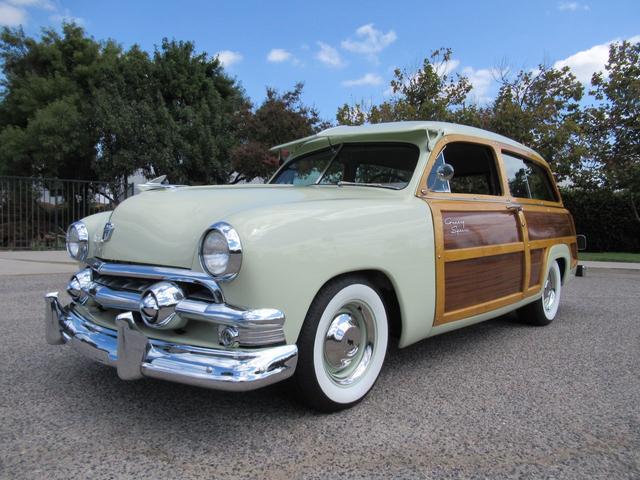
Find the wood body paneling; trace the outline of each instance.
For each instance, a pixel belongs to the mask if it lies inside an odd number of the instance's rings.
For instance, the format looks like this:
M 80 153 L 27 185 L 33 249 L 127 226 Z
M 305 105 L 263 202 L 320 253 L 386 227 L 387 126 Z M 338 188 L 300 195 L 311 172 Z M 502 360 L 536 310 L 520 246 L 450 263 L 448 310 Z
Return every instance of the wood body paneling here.
M 506 254 L 483 257 L 459 261 L 447 262 L 445 266 L 445 313 L 483 303 L 517 293 L 522 291 L 522 282 L 524 266 L 524 259 L 523 252 L 516 252 Z
M 543 254 L 546 249 L 536 249 L 530 251 L 531 259 L 529 286 L 536 285 L 540 283 L 542 267 L 543 267 Z
M 575 230 L 571 216 L 563 207 L 558 190 L 554 185 L 558 202 L 526 198 L 514 198 L 509 195 L 509 187 L 501 157 L 503 150 L 528 158 L 548 171 L 548 167 L 542 158 L 532 153 L 498 141 L 460 135 L 446 135 L 437 142 L 431 152 L 415 195 L 428 202 L 433 219 L 436 253 L 436 302 L 434 326 L 465 319 L 510 305 L 539 293 L 547 266 L 549 249 L 558 244 L 570 246 L 573 257 L 575 241 Z M 466 142 L 479 144 L 492 148 L 501 178 L 503 195 L 465 194 L 430 191 L 428 184 L 429 175 L 439 154 L 446 145 L 453 142 Z M 576 261 L 572 258 L 572 268 Z
M 539 240 L 570 236 L 575 235 L 572 219 L 569 214 L 563 212 L 557 213 L 553 213 L 537 211 L 525 211 L 525 217 L 528 228 L 529 240 Z
M 444 248 L 447 250 L 485 246 L 513 243 L 521 241 L 520 231 L 515 213 L 507 210 L 499 211 L 442 211 L 442 223 L 444 243 Z

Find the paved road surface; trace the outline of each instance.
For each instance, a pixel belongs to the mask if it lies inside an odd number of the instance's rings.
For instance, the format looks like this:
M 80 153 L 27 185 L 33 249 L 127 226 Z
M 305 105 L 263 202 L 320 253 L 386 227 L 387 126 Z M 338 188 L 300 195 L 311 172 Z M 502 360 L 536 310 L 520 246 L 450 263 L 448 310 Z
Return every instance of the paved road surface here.
M 43 339 L 41 295 L 46 291 L 63 287 L 67 275 L 0 277 L 0 478 L 249 478 L 469 478 L 640 478 L 640 276 L 639 272 L 595 270 L 568 286 L 558 320 L 546 329 L 523 326 L 509 316 L 428 340 L 404 350 L 392 350 L 375 390 L 357 408 L 329 416 L 313 413 L 291 401 L 284 385 L 246 394 L 228 394 L 151 380 L 121 382 L 113 369 L 86 360 L 67 347 L 47 346 Z

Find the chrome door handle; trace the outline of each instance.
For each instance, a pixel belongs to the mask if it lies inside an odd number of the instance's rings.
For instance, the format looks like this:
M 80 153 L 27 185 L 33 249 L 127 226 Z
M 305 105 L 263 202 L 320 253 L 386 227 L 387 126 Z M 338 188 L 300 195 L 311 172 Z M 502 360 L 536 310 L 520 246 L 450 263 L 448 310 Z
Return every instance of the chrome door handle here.
M 510 204 L 512 205 L 507 205 L 507 207 L 506 208 L 511 211 L 518 212 L 524 211 L 522 205 L 518 204 Z

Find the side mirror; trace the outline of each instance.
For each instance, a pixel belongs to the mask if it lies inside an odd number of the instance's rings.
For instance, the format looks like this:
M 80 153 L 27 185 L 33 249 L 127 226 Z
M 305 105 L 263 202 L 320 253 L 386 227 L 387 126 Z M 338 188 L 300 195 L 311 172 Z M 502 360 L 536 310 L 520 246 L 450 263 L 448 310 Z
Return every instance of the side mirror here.
M 579 251 L 583 251 L 586 250 L 587 246 L 587 240 L 585 235 L 579 234 L 580 235 L 576 235 L 577 243 L 577 247 Z
M 449 164 L 445 163 L 443 165 L 439 166 L 436 172 L 437 179 L 443 182 L 450 181 L 453 177 L 455 172 L 453 166 Z

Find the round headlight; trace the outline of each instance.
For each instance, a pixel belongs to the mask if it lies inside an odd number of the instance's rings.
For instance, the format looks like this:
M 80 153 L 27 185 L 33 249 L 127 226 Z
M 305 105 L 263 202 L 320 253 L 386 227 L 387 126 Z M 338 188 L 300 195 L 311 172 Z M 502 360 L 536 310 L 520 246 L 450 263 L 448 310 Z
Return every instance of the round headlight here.
M 87 229 L 83 222 L 76 222 L 71 224 L 67 231 L 66 238 L 66 248 L 69 255 L 74 259 L 79 261 L 83 261 L 86 259 L 88 252 L 88 245 L 89 235 Z
M 235 229 L 228 224 L 223 222 L 219 222 L 211 226 L 202 239 L 200 250 L 200 256 L 202 267 L 210 274 L 219 280 L 231 280 L 236 277 L 241 267 L 242 255 L 242 249 L 239 236 Z

